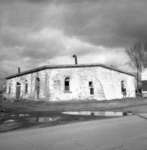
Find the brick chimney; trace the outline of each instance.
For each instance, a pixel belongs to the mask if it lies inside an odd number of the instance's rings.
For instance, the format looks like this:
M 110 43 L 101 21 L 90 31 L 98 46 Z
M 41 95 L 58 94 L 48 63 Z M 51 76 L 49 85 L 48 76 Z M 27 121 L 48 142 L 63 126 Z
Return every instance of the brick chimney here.
M 75 60 L 75 65 L 77 65 L 78 64 L 77 55 L 74 54 L 73 57 Z

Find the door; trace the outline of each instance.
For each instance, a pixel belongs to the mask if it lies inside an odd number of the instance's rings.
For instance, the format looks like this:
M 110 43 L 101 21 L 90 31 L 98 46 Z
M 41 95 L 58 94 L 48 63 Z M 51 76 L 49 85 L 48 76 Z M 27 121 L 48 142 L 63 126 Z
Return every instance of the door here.
M 16 84 L 16 99 L 20 99 L 21 89 L 21 85 L 18 81 Z
M 36 90 L 36 95 L 37 99 L 39 99 L 40 91 L 40 79 L 41 78 L 37 77 L 35 82 L 37 82 L 35 84 L 36 88 L 35 86 Z

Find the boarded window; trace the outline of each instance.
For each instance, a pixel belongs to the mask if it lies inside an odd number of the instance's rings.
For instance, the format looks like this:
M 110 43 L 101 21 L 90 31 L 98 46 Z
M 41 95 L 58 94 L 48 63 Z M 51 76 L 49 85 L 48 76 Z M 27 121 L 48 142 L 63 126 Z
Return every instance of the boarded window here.
M 89 85 L 90 95 L 94 95 L 94 91 L 93 82 L 91 81 L 89 81 Z
M 54 80 L 54 88 L 60 90 L 60 86 L 61 86 L 60 80 Z
M 70 78 L 68 77 L 66 77 L 64 83 L 64 90 L 68 92 L 69 90 L 70 92 Z

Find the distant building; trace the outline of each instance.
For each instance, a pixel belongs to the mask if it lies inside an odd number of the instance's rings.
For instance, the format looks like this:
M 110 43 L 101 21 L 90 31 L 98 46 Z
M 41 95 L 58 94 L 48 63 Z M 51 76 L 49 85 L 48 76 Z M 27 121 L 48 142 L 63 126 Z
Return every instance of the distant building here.
M 88 100 L 92 99 L 99 100 L 108 100 L 121 98 L 126 97 L 135 97 L 136 79 L 134 75 L 114 68 L 99 64 L 77 64 L 73 65 L 65 65 L 45 66 L 26 71 L 17 73 L 6 78 L 6 98 L 27 99 L 39 100 L 54 101 L 59 101 L 80 100 Z
M 144 69 L 142 73 L 141 79 L 142 81 L 142 95 L 143 97 L 147 97 L 147 69 Z

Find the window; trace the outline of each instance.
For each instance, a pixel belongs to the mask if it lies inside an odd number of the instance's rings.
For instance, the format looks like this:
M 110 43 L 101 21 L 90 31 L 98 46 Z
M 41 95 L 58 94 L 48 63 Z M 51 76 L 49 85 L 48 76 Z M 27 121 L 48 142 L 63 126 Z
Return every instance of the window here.
M 28 83 L 26 79 L 25 84 L 25 94 L 29 93 L 28 92 Z
M 93 82 L 91 81 L 89 81 L 89 85 L 90 95 L 94 95 L 94 91 Z
M 58 90 L 60 90 L 60 86 L 61 86 L 60 80 L 54 80 L 54 88 Z
M 91 80 L 89 83 L 89 87 L 93 87 L 93 82 Z
M 123 91 L 125 87 L 124 85 L 124 81 L 122 79 L 121 84 L 121 91 Z
M 121 83 L 121 91 L 124 98 L 126 95 L 126 89 L 124 80 L 122 80 Z
M 94 88 L 90 88 L 90 95 L 94 95 Z
M 66 77 L 64 81 L 64 90 L 67 92 L 71 91 L 70 90 L 70 78 L 68 77 Z

